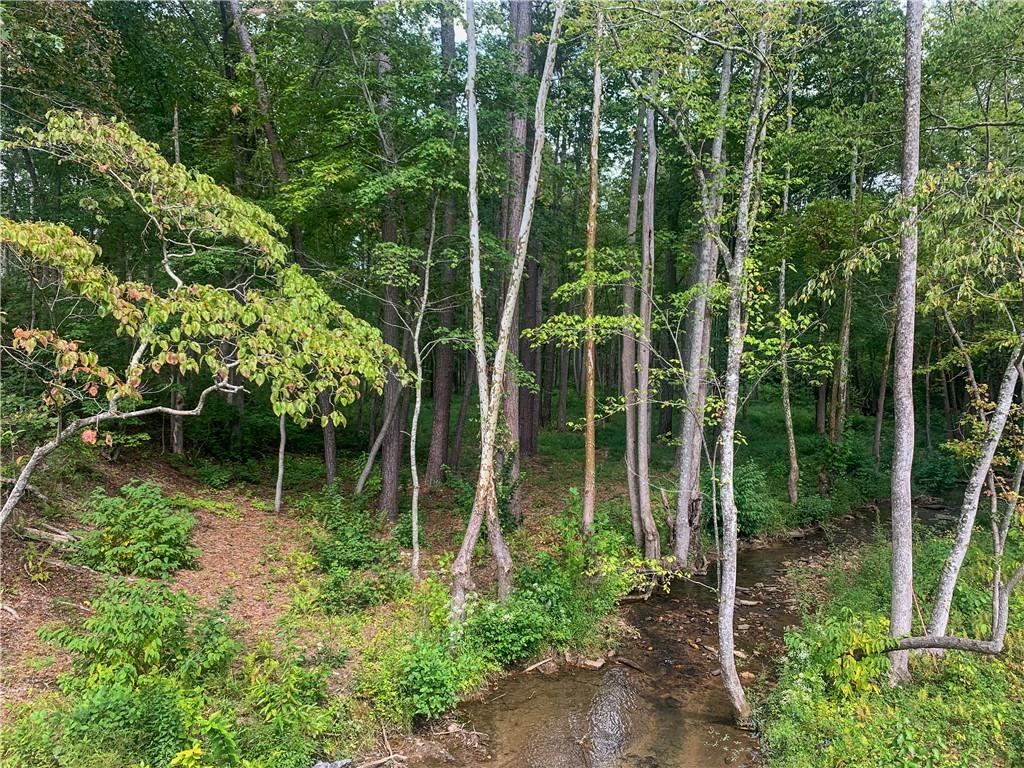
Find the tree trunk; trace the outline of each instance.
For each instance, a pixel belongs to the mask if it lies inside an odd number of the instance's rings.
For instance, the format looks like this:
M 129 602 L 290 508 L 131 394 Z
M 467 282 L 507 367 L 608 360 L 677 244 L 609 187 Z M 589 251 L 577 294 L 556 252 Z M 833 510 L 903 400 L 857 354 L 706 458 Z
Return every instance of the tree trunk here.
M 644 531 L 640 513 L 638 481 L 637 421 L 636 368 L 637 346 L 635 333 L 627 322 L 634 316 L 636 304 L 636 288 L 631 265 L 630 272 L 623 285 L 623 315 L 627 320 L 622 339 L 621 360 L 621 383 L 625 406 L 625 430 L 626 440 L 625 461 L 634 540 L 637 547 L 642 548 L 644 544 Z M 635 246 L 639 206 L 639 188 L 643 147 L 642 143 L 643 111 L 640 110 L 634 132 L 634 145 L 631 165 L 629 203 L 627 225 L 627 239 L 631 246 Z
M 422 402 L 423 360 L 420 344 L 423 320 L 428 308 L 436 216 L 436 197 L 431 215 L 420 298 L 416 313 L 412 336 L 412 346 L 416 377 L 414 387 L 414 404 L 410 428 L 409 457 L 411 484 L 411 522 L 412 552 L 410 572 L 414 582 L 418 582 L 420 577 L 419 567 L 420 559 L 419 532 L 419 505 L 420 485 L 417 461 L 417 440 L 419 420 Z
M 673 433 L 673 408 L 670 403 L 674 395 L 674 387 L 668 376 L 661 383 L 659 391 L 659 399 L 658 424 L 656 434 L 671 437 Z M 671 247 L 665 255 L 665 290 L 667 294 L 673 294 L 678 286 L 677 267 L 675 251 Z M 666 366 L 674 358 L 677 340 L 673 338 L 673 332 L 672 328 L 665 328 L 659 336 L 660 356 Z
M 931 423 L 931 370 L 932 352 L 935 340 L 934 335 L 928 345 L 926 354 L 924 380 L 925 398 L 925 420 L 926 448 L 929 453 L 933 450 L 933 443 Z M 878 464 L 876 451 L 876 470 Z
M 567 425 L 567 404 L 570 360 L 570 350 L 564 343 L 559 346 L 559 387 L 557 407 L 557 430 L 564 431 Z
M 430 444 L 423 485 L 429 487 L 443 482 L 443 467 L 448 458 L 452 392 L 453 388 L 454 351 L 450 344 L 437 344 L 434 355 L 433 378 L 433 411 Z M 444 4 L 440 10 L 440 28 L 442 60 L 446 69 L 450 71 L 454 65 L 455 51 L 454 17 L 451 8 Z M 444 206 L 443 235 L 445 244 L 451 244 L 455 233 L 456 213 L 456 201 L 453 195 L 447 198 Z M 439 324 L 444 329 L 452 329 L 455 324 L 455 300 L 446 297 L 440 313 Z M 453 293 L 454 277 L 449 259 L 442 259 L 441 277 L 444 288 L 449 295 Z M 450 111 L 454 119 L 456 111 L 456 97 L 453 93 L 450 102 Z
M 481 446 L 479 470 L 473 507 L 462 544 L 452 566 L 452 618 L 460 623 L 464 620 L 467 596 L 472 586 L 470 571 L 471 558 L 486 513 L 489 522 L 488 533 L 498 565 L 498 594 L 503 597 L 510 587 L 510 560 L 506 560 L 500 528 L 497 524 L 494 493 L 495 440 L 502 403 L 502 390 L 513 327 L 513 314 L 525 264 L 538 186 L 545 135 L 545 109 L 553 72 L 565 2 L 556 0 L 544 68 L 539 85 L 534 116 L 535 129 L 530 168 L 508 287 L 499 324 L 493 372 L 488 384 L 481 277 L 480 236 L 477 187 L 479 155 L 475 85 L 476 71 L 476 44 L 473 0 L 466 0 L 466 17 L 468 60 L 467 83 L 467 110 L 469 134 L 469 187 L 470 253 L 474 348 L 477 360 L 478 393 L 481 410 Z
M 357 496 L 362 493 L 371 473 L 377 456 L 386 438 L 390 433 L 390 424 L 397 419 L 400 408 L 396 403 L 395 406 L 385 411 L 383 423 L 373 439 L 364 467 L 357 481 L 354 492 Z M 374 417 L 371 412 L 371 428 Z
M 283 412 L 279 418 L 279 443 L 274 505 L 274 510 L 275 514 L 280 513 L 282 505 L 286 442 L 287 437 L 286 422 L 286 416 Z
M 984 439 L 981 444 L 981 453 L 975 461 L 968 479 L 961 508 L 961 514 L 953 544 L 944 565 L 936 591 L 932 612 L 927 631 L 928 636 L 941 636 L 945 634 L 958 575 L 969 546 L 984 482 L 991 469 L 993 460 L 1009 415 L 1018 383 L 1018 368 L 1024 343 L 1024 336 L 1012 352 L 1001 382 L 995 409 L 989 417 Z
M 551 423 L 552 400 L 557 372 L 556 357 L 557 347 L 555 341 L 549 341 L 544 348 L 544 358 L 542 366 L 543 382 L 541 389 L 541 401 L 540 426 L 546 426 Z M 557 311 L 557 304 L 554 294 L 558 286 L 558 258 L 555 251 L 551 250 L 547 266 L 547 282 L 548 292 L 547 317 L 553 317 Z
M 700 287 L 690 305 L 687 335 L 687 352 L 684 406 L 681 417 L 680 444 L 677 457 L 678 485 L 674 526 L 675 535 L 674 552 L 677 568 L 686 569 L 689 560 L 692 536 L 691 525 L 699 521 L 701 500 L 700 471 L 703 446 L 703 416 L 711 321 L 708 294 L 717 270 L 718 252 L 716 222 L 720 211 L 724 169 L 723 159 L 728 101 L 732 70 L 732 51 L 726 51 L 722 56 L 716 133 L 712 147 L 710 165 L 713 174 L 710 180 L 704 171 L 698 171 L 698 183 L 702 188 L 702 234 L 698 259 L 693 276 Z
M 849 361 L 850 330 L 851 326 L 853 291 L 852 271 L 848 270 L 844 278 L 843 304 L 838 343 L 838 356 L 836 361 L 832 384 L 829 425 L 829 439 L 832 444 L 838 444 L 842 438 L 845 424 L 846 406 L 848 395 Z
M 330 417 L 334 410 L 332 400 L 329 392 L 319 392 L 318 397 L 320 414 L 327 417 L 327 423 L 322 427 L 325 471 L 325 480 L 327 485 L 331 485 L 336 478 L 337 466 L 337 450 L 335 426 Z
M 882 373 L 876 409 L 873 451 L 875 470 L 878 471 L 880 466 L 882 428 L 884 420 L 886 398 L 895 326 L 888 335 L 883 363 Z
M 532 374 L 534 378 L 534 391 L 526 387 L 519 387 L 520 435 L 520 449 L 522 454 L 528 457 L 536 454 L 538 446 L 539 414 L 539 391 L 536 391 L 540 384 L 540 350 L 524 340 L 521 353 L 521 363 L 524 370 Z M 530 254 L 524 288 L 522 330 L 534 328 L 540 324 L 539 308 L 542 282 L 541 263 L 538 252 L 539 240 L 532 237 L 529 248 Z
M 895 411 L 894 445 L 891 475 L 892 555 L 892 587 L 890 631 L 894 638 L 911 633 L 914 592 L 913 583 L 913 534 L 911 477 L 914 452 L 913 362 L 914 352 L 917 258 L 917 210 L 912 208 L 903 224 L 897 275 L 893 395 Z M 921 56 L 923 18 L 923 0 L 907 0 L 905 47 L 905 121 L 901 189 L 902 198 L 907 201 L 914 193 L 919 167 Z M 909 679 L 908 657 L 904 650 L 891 655 L 891 682 L 898 684 Z
M 639 311 L 642 330 L 638 345 L 637 406 L 637 482 L 640 518 L 644 536 L 645 558 L 660 559 L 660 538 L 652 511 L 650 480 L 651 415 L 650 366 L 652 335 L 652 315 L 654 280 L 654 213 L 656 176 L 658 155 L 654 109 L 649 107 L 645 110 L 645 125 L 648 154 L 644 192 L 641 240 L 641 278 L 639 302 Z
M 510 150 L 507 159 L 509 179 L 509 189 L 503 201 L 504 213 L 502 218 L 503 240 L 506 250 L 513 253 L 520 228 L 525 190 L 526 160 L 527 116 L 511 111 L 508 116 L 509 124 Z M 503 406 L 507 435 L 507 444 L 501 447 L 501 471 L 507 470 L 509 483 L 513 489 L 508 499 L 509 513 L 516 519 L 521 519 L 521 497 L 519 487 L 519 477 L 521 468 L 519 390 L 515 374 L 510 370 L 506 370 L 503 386 L 504 393 Z M 532 2 L 514 2 L 508 4 L 512 36 L 510 42 L 512 79 L 522 79 L 529 75 L 530 65 L 529 39 L 531 32 Z M 510 354 L 518 357 L 520 352 L 519 289 L 512 293 L 506 292 L 505 301 L 511 304 L 511 324 L 508 343 Z
M 448 466 L 454 472 L 458 471 L 461 459 L 462 446 L 470 400 L 475 382 L 475 358 L 470 354 L 466 365 L 465 382 L 462 393 L 454 438 L 448 460 Z
M 795 506 L 799 499 L 799 465 L 794 432 L 789 382 L 788 357 L 787 324 L 790 320 L 786 306 L 787 298 L 786 283 L 787 261 L 784 253 L 781 260 L 778 287 L 780 335 L 780 386 L 789 465 L 787 481 L 787 490 L 790 503 Z M 795 74 L 795 69 L 791 68 L 788 74 L 786 92 L 786 134 L 791 136 L 793 125 L 793 97 Z M 782 196 L 782 214 L 784 218 L 789 211 L 790 188 L 792 165 L 787 161 L 785 168 L 785 178 Z M 802 8 L 797 12 L 802 16 Z
M 746 323 L 743 314 L 743 297 L 745 274 L 745 261 L 748 254 L 752 220 L 756 217 L 756 210 L 751 210 L 760 127 L 765 89 L 767 80 L 762 62 L 767 50 L 766 31 L 763 26 L 758 35 L 758 48 L 760 55 L 754 65 L 754 81 L 750 112 L 747 121 L 741 182 L 737 206 L 734 250 L 729 261 L 728 351 L 725 378 L 724 407 L 721 425 L 720 495 L 723 530 L 718 626 L 719 632 L 719 657 L 723 682 L 739 721 L 749 719 L 750 711 L 735 665 L 733 628 L 735 607 L 738 517 L 734 491 L 735 435 L 740 385 L 740 370 Z
M 582 531 L 585 537 L 593 534 L 596 499 L 596 398 L 595 385 L 596 363 L 596 340 L 593 332 L 595 289 L 594 280 L 598 200 L 600 116 L 602 82 L 599 49 L 602 32 L 602 14 L 598 10 L 596 20 L 593 74 L 593 91 L 590 151 L 590 172 L 585 260 L 586 284 L 584 299 L 584 350 L 585 384 L 584 477 L 582 498 Z
M 439 485 L 443 482 L 443 466 L 448 459 L 449 449 L 449 439 L 453 385 L 454 351 L 450 344 L 437 344 L 434 354 L 433 381 L 433 410 L 430 444 L 423 485 L 427 487 Z M 443 230 L 445 242 L 449 242 L 454 233 L 454 199 L 449 199 L 445 206 Z M 446 299 L 438 321 L 443 329 L 453 329 L 455 322 L 453 300 Z M 449 288 L 453 285 L 452 270 L 447 260 L 443 260 L 441 268 L 442 284 Z
M 271 156 L 271 163 L 279 185 L 288 184 L 289 174 L 283 153 L 280 147 L 279 139 L 275 124 L 272 118 L 269 94 L 259 68 L 256 53 L 247 27 L 243 19 L 239 0 L 229 0 L 237 36 L 242 50 L 246 55 L 252 70 L 258 110 L 263 121 L 264 133 Z M 293 251 L 299 264 L 304 265 L 305 257 L 301 231 L 297 223 L 293 222 L 290 228 Z

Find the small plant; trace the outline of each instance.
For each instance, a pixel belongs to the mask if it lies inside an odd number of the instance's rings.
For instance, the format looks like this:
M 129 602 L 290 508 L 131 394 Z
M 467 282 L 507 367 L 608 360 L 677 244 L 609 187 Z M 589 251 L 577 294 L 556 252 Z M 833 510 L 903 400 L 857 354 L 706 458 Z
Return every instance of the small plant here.
M 24 564 L 25 570 L 32 582 L 37 584 L 47 582 L 52 576 L 52 572 L 46 566 L 46 562 L 53 549 L 51 545 L 40 551 L 35 542 L 29 541 L 25 547 L 24 556 Z
M 833 503 L 830 499 L 819 495 L 804 494 L 800 497 L 793 513 L 793 521 L 799 525 L 806 525 L 824 522 L 832 515 Z
M 549 623 L 544 612 L 537 603 L 514 594 L 505 604 L 487 602 L 480 606 L 468 622 L 467 634 L 471 642 L 476 642 L 484 653 L 502 666 L 507 667 L 534 654 L 548 638 Z
M 92 612 L 79 627 L 65 627 L 41 632 L 43 638 L 72 653 L 74 670 L 78 679 L 102 679 L 128 683 L 142 676 L 163 672 L 176 672 L 191 680 L 198 680 L 215 671 L 222 670 L 237 653 L 239 646 L 228 634 L 225 615 L 226 603 L 211 611 L 200 611 L 191 597 L 161 582 L 112 579 L 91 605 Z
M 121 488 L 118 496 L 109 496 L 99 487 L 88 498 L 88 510 L 81 514 L 81 521 L 96 527 L 81 534 L 74 550 L 75 558 L 82 564 L 106 573 L 158 578 L 194 564 L 199 551 L 188 543 L 196 521 L 181 498 L 167 497 L 156 483 L 134 481 Z
M 459 690 L 458 677 L 454 661 L 443 646 L 422 636 L 415 636 L 412 641 L 412 648 L 399 662 L 399 690 L 409 700 L 411 713 L 415 717 L 431 719 L 442 715 L 456 703 Z

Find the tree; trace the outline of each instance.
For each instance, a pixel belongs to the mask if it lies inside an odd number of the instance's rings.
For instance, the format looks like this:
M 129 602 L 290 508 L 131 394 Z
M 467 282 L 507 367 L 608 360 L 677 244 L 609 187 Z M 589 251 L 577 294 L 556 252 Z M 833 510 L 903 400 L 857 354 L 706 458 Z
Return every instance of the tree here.
M 477 109 L 475 88 L 476 66 L 476 44 L 472 0 L 466 1 L 468 55 L 467 86 L 467 118 L 469 134 L 469 196 L 471 289 L 474 346 L 481 419 L 481 445 L 479 469 L 473 506 L 461 547 L 453 563 L 452 614 L 457 621 L 464 619 L 467 595 L 471 587 L 470 560 L 486 514 L 490 540 L 498 565 L 499 596 L 503 598 L 510 588 L 511 563 L 504 545 L 496 512 L 494 465 L 498 419 L 500 413 L 509 341 L 512 334 L 515 300 L 524 269 L 541 167 L 540 161 L 545 139 L 545 108 L 556 56 L 564 6 L 562 2 L 556 2 L 544 66 L 534 112 L 534 137 L 529 174 L 509 282 L 501 315 L 492 374 L 488 381 L 488 363 L 485 343 L 477 184 L 478 166 Z
M 378 332 L 331 300 L 298 266 L 285 266 L 280 226 L 263 209 L 234 197 L 208 177 L 168 163 L 155 146 L 141 139 L 127 125 L 81 114 L 52 113 L 42 131 L 24 131 L 19 146 L 89 168 L 143 217 L 157 246 L 170 287 L 163 292 L 139 281 L 122 280 L 96 261 L 101 250 L 63 224 L 2 219 L 0 226 L 4 251 L 60 272 L 62 286 L 93 305 L 98 315 L 110 317 L 117 334 L 132 341 L 131 357 L 119 370 L 75 340 L 61 338 L 54 328 L 14 328 L 12 344 L 3 352 L 44 383 L 43 408 L 79 413 L 30 454 L 0 512 L 1 524 L 22 498 L 33 471 L 64 442 L 80 432 L 83 442 L 96 443 L 104 423 L 154 415 L 193 416 L 200 414 L 211 393 L 238 391 L 228 376 L 234 370 L 241 380 L 269 384 L 275 412 L 304 424 L 315 418 L 343 423 L 342 412 L 317 413 L 317 394 L 327 387 L 334 392 L 333 403 L 342 406 L 356 399 L 360 378 L 379 388 L 389 366 L 399 365 L 394 350 L 384 345 Z M 176 376 L 205 373 L 211 380 L 190 409 L 144 404 L 163 366 L 176 369 Z M 250 282 L 227 288 L 185 282 L 178 273 L 181 264 L 198 253 L 249 266 Z
M 600 50 L 603 22 L 602 13 L 599 8 L 596 13 L 594 49 L 593 90 L 590 149 L 590 177 L 584 271 L 586 282 L 583 311 L 585 333 L 584 346 L 585 412 L 584 477 L 582 499 L 582 529 L 585 536 L 593 535 L 596 500 L 596 435 L 595 424 L 596 402 L 595 384 L 596 370 L 596 341 L 593 327 L 594 321 L 595 282 L 594 278 L 598 204 L 600 116 L 602 82 L 600 59 Z
M 912 628 L 913 604 L 913 537 L 911 472 L 913 463 L 915 430 L 913 392 L 913 373 L 917 264 L 917 211 L 911 206 L 901 227 L 901 241 L 896 288 L 896 302 L 893 395 L 895 414 L 891 491 L 892 537 L 892 595 L 889 630 L 894 638 L 909 634 Z M 923 19 L 923 3 L 919 0 L 908 0 L 906 18 L 904 100 L 904 131 L 901 197 L 908 201 L 914 193 L 919 167 L 921 67 Z M 907 653 L 900 651 L 892 655 L 891 681 L 899 684 L 909 678 Z

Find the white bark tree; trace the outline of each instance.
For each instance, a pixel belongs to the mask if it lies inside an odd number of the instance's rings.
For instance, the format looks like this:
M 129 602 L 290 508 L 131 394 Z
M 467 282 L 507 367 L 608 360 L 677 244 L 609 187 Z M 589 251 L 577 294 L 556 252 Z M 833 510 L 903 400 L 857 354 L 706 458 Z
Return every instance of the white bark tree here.
M 912 469 L 915 431 L 913 393 L 913 374 L 915 330 L 917 257 L 917 211 L 912 207 L 903 223 L 895 299 L 896 304 L 893 396 L 895 417 L 893 454 L 891 474 L 892 560 L 892 589 L 889 630 L 894 638 L 911 633 L 914 600 L 913 571 Z M 913 196 L 919 169 L 921 67 L 923 20 L 923 0 L 907 0 L 905 48 L 904 138 L 901 189 L 903 200 Z M 891 682 L 896 685 L 909 679 L 908 655 L 904 650 L 892 654 Z
M 494 467 L 496 434 L 504 394 L 502 390 L 516 301 L 525 265 L 535 202 L 538 192 L 542 153 L 545 140 L 545 109 L 555 62 L 564 11 L 564 0 L 556 0 L 544 67 L 540 80 L 534 115 L 534 138 L 529 175 L 508 286 L 499 324 L 494 363 L 489 377 L 485 341 L 480 243 L 480 228 L 477 191 L 479 158 L 476 96 L 475 87 L 477 56 L 473 0 L 466 1 L 468 63 L 467 80 L 467 113 L 469 140 L 469 186 L 468 193 L 470 228 L 471 301 L 481 421 L 481 445 L 479 469 L 474 502 L 462 544 L 453 564 L 452 617 L 461 622 L 465 615 L 466 600 L 471 587 L 470 567 L 473 550 L 486 514 L 490 540 L 498 565 L 499 597 L 504 597 L 510 587 L 510 560 L 502 538 L 496 512 Z

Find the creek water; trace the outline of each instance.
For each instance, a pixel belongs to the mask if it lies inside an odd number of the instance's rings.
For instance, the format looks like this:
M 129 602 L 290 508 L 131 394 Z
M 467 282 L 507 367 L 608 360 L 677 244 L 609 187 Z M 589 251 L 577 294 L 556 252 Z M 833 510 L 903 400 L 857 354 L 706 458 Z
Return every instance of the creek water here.
M 624 617 L 632 629 L 612 657 L 592 662 L 601 666 L 595 669 L 552 663 L 529 673 L 516 672 L 499 680 L 476 701 L 464 703 L 455 715 L 468 731 L 480 733 L 478 746 L 452 746 L 444 761 L 426 762 L 431 766 L 496 766 L 500 768 L 703 768 L 754 766 L 759 762 L 755 735 L 736 726 L 719 675 L 717 657 L 717 598 L 714 589 L 714 565 L 707 576 L 694 580 L 676 580 L 668 593 L 655 593 L 649 600 L 628 605 Z M 818 534 L 739 552 L 736 633 L 739 666 L 748 687 L 768 685 L 768 660 L 778 653 L 786 626 L 798 624 L 798 609 L 780 581 L 786 565 L 827 549 L 834 540 Z M 870 525 L 848 521 L 839 537 L 863 539 Z
M 715 569 L 713 564 L 708 575 L 694 580 L 676 580 L 668 593 L 656 592 L 649 600 L 628 604 L 623 615 L 630 629 L 613 656 L 594 660 L 595 669 L 552 662 L 530 672 L 516 672 L 498 680 L 476 700 L 462 704 L 454 715 L 464 729 L 440 735 L 444 754 L 414 761 L 430 768 L 475 768 L 480 765 L 506 768 L 752 768 L 761 764 L 756 735 L 737 727 L 720 678 L 717 657 L 717 595 L 713 589 Z M 860 517 L 847 517 L 827 535 L 820 531 L 758 547 L 741 548 L 738 559 L 735 633 L 739 669 L 748 693 L 771 685 L 771 660 L 780 654 L 785 628 L 799 623 L 799 609 L 783 578 L 788 566 L 825 567 L 828 550 L 842 550 L 870 540 L 874 527 L 888 524 L 889 510 L 884 502 Z M 953 518 L 944 508 L 934 506 L 915 509 L 916 523 L 943 529 Z

